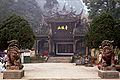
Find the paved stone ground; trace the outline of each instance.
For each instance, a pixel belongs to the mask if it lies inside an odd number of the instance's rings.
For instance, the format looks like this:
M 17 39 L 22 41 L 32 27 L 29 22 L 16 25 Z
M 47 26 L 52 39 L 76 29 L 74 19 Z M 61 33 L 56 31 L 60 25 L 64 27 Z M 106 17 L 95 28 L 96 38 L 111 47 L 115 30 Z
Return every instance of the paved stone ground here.
M 21 79 L 24 80 L 101 80 L 99 76 L 98 78 L 97 68 L 96 66 L 94 67 L 77 66 L 76 67 L 74 63 L 35 63 L 33 64 L 24 64 L 25 75 L 26 76 Z M 2 80 L 3 74 L 4 73 L 0 73 L 0 80 Z M 120 79 L 110 79 L 113 80 L 120 80 Z M 103 78 L 102 80 L 104 80 Z

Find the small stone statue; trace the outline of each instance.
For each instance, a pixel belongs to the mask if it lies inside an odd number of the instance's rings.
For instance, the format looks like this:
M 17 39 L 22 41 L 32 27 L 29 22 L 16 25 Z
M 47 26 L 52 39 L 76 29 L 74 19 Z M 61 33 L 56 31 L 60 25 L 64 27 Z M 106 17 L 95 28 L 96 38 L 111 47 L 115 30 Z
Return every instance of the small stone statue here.
M 22 66 L 19 52 L 20 47 L 19 46 L 19 42 L 16 40 L 10 40 L 12 41 L 8 41 L 9 45 L 7 51 L 7 55 L 8 57 L 6 69 L 15 70 L 19 70 L 23 68 L 23 64 Z
M 114 54 L 113 43 L 115 41 L 104 40 L 101 45 L 103 46 L 101 46 L 102 50 L 101 55 L 102 53 L 102 59 L 101 66 L 98 68 L 101 70 L 115 70 L 114 58 Z

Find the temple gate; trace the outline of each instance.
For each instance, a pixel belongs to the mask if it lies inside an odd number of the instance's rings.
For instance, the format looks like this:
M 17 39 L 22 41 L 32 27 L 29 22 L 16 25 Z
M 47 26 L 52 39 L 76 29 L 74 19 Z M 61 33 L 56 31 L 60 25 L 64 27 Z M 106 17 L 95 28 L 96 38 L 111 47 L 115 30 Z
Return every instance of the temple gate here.
M 48 34 L 45 36 L 37 35 L 37 38 L 35 42 L 36 44 L 35 43 L 36 54 L 39 53 L 41 53 L 41 50 L 45 50 L 42 53 L 45 51 L 48 51 L 49 55 L 75 55 L 81 53 L 85 55 L 88 54 L 88 49 L 87 51 L 88 47 L 87 49 L 83 44 L 83 38 L 86 31 L 85 30 L 86 26 L 82 26 L 81 31 L 77 31 L 78 29 L 77 27 L 78 23 L 80 24 L 82 20 L 82 15 L 83 9 L 80 14 L 76 15 L 75 10 L 74 12 L 71 6 L 70 11 L 67 11 L 65 7 L 65 5 L 62 10 L 63 11 L 58 11 L 58 7 L 55 12 L 49 16 L 47 16 L 43 15 L 43 19 L 48 25 L 49 31 L 48 29 Z M 41 41 L 41 44 L 38 42 Z M 46 48 L 45 45 L 45 41 L 46 43 Z

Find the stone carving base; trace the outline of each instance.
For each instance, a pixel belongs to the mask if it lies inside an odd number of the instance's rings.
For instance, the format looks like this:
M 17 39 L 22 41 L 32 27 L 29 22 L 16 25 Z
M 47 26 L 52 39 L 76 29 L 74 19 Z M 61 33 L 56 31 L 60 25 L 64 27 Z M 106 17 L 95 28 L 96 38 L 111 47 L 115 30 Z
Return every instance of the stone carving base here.
M 19 67 L 17 66 L 10 66 L 5 68 L 8 70 L 19 70 Z
M 3 79 L 21 79 L 24 75 L 24 70 L 7 70 L 3 72 Z
M 107 71 L 99 70 L 98 72 L 98 76 L 102 78 L 103 79 L 119 79 L 119 72 L 117 71 Z

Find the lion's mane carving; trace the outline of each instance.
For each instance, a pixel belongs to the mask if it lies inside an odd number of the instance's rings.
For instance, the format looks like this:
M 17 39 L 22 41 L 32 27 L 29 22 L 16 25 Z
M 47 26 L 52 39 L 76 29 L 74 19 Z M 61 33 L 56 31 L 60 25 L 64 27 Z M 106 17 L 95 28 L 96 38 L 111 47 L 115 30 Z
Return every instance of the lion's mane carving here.
M 104 40 L 101 45 L 102 45 L 102 50 L 101 54 L 102 52 L 102 57 L 101 68 L 99 69 L 103 70 L 107 70 L 108 68 L 108 66 L 110 66 L 109 70 L 115 69 L 112 67 L 115 67 L 114 60 L 114 55 L 113 42 L 115 41 Z
M 19 44 L 17 40 L 12 40 L 8 42 L 9 44 L 7 51 L 8 60 L 7 61 L 7 69 L 18 70 L 23 68 L 23 64 L 22 66 L 19 52 Z

